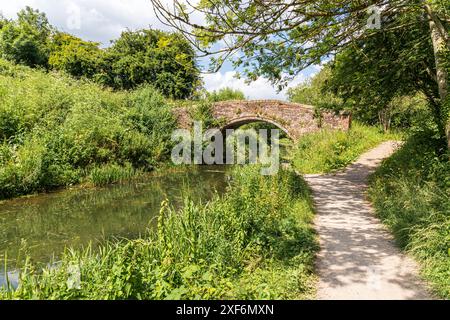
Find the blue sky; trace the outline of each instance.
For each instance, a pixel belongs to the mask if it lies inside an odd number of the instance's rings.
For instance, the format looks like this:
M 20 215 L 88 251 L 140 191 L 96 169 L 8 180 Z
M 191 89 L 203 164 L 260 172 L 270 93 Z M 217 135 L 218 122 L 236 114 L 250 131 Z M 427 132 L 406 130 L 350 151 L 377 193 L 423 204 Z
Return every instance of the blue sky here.
M 127 29 L 155 28 L 165 30 L 171 30 L 156 18 L 150 0 L 18 0 L 10 1 L 2 0 L 0 11 L 6 18 L 15 18 L 18 11 L 28 5 L 46 13 L 51 23 L 59 29 L 68 32 L 84 39 L 99 42 L 104 46 L 108 46 L 110 40 L 118 38 L 123 30 Z M 235 79 L 235 72 L 228 62 L 217 74 L 203 74 L 205 88 L 211 91 L 226 87 L 230 87 L 242 90 L 249 99 L 286 99 L 285 91 L 280 93 L 265 79 L 260 79 L 247 85 L 244 79 Z M 300 74 L 289 86 L 293 86 L 304 81 L 318 71 L 319 67 L 313 66 Z M 195 18 L 200 20 L 200 16 Z

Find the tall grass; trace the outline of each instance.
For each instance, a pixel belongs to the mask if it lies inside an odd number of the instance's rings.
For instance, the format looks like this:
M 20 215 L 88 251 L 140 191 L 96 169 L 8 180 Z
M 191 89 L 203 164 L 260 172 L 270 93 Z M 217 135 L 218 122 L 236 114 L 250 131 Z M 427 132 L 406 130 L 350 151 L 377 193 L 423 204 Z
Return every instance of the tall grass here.
M 429 280 L 435 292 L 443 298 L 450 299 L 450 164 L 448 154 L 440 156 L 436 149 L 443 145 L 440 141 L 433 139 L 427 134 L 422 134 L 411 137 L 404 147 L 386 161 L 371 179 L 370 196 L 375 206 L 378 215 L 394 234 L 398 243 L 401 247 L 415 256 L 420 263 L 424 277 Z
M 130 178 L 136 177 L 138 172 L 129 164 L 122 166 L 115 164 L 107 164 L 99 167 L 95 167 L 89 171 L 91 171 L 88 180 L 95 186 L 103 186 L 132 179 Z
M 129 163 L 137 170 L 150 170 L 168 157 L 170 150 L 170 136 L 176 125 L 170 109 L 161 95 L 151 87 L 143 87 L 133 92 L 112 92 L 89 82 L 77 81 L 58 74 L 49 74 L 0 60 L 0 199 L 12 197 L 78 183 L 90 175 L 90 169 L 111 165 L 124 166 Z M 99 170 L 95 169 L 94 176 L 98 176 Z M 114 175 L 110 175 L 111 182 Z
M 294 148 L 291 156 L 294 166 L 298 171 L 306 174 L 319 173 L 327 173 L 344 168 L 356 160 L 358 156 L 386 140 L 397 139 L 401 138 L 399 134 L 386 134 L 375 127 L 366 126 L 355 122 L 349 132 L 324 130 L 318 132 L 305 135 L 301 137 L 299 142 Z
M 232 175 L 232 181 L 227 193 L 205 205 L 195 205 L 187 199 L 183 209 L 176 213 L 168 203 L 163 203 L 156 230 L 143 239 L 110 243 L 97 250 L 90 248 L 80 251 L 67 250 L 57 268 L 46 268 L 42 272 L 28 262 L 22 269 L 19 288 L 13 290 L 0 292 L 0 299 L 299 299 L 311 297 L 314 292 L 313 262 L 317 244 L 311 225 L 312 209 L 308 188 L 300 177 L 289 171 L 282 171 L 275 177 L 260 176 L 258 167 L 244 167 L 235 170 Z M 73 287 L 73 270 L 79 270 L 81 276 L 79 286 Z

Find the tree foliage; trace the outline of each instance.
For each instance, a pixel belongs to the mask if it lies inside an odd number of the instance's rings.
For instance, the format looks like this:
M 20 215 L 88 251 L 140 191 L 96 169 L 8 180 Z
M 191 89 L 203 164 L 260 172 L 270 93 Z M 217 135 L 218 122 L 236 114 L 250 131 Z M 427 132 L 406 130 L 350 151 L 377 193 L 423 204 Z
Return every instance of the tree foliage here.
M 207 99 L 211 101 L 212 102 L 216 102 L 234 100 L 246 100 L 245 94 L 240 90 L 235 90 L 231 88 L 227 87 L 216 91 L 210 92 L 212 93 L 207 93 Z
M 253 80 L 263 75 L 281 86 L 307 67 L 339 53 L 355 44 L 364 43 L 380 33 L 392 36 L 404 33 L 411 34 L 427 26 L 427 34 L 420 33 L 415 37 L 404 37 L 409 42 L 404 45 L 410 49 L 400 62 L 405 70 L 410 59 L 417 61 L 424 58 L 425 66 L 421 66 L 416 73 L 416 78 L 423 78 L 425 72 L 429 72 L 436 88 L 439 94 L 438 106 L 441 122 L 445 124 L 448 143 L 450 149 L 450 101 L 448 94 L 449 51 L 450 47 L 449 32 L 450 19 L 449 0 L 335 0 L 275 1 L 203 0 L 195 4 L 189 1 L 174 0 L 172 5 L 167 5 L 163 0 L 151 0 L 160 19 L 181 31 L 205 54 L 214 54 L 211 60 L 213 69 L 220 67 L 227 58 L 231 58 L 235 66 L 241 67 L 249 79 Z M 191 18 L 193 12 L 201 13 L 205 18 L 203 24 L 195 23 Z M 430 41 L 432 45 L 432 54 L 426 57 L 420 56 L 423 52 L 422 47 L 430 48 Z M 380 28 L 375 28 L 369 23 L 377 19 L 377 12 L 381 15 Z M 404 91 L 414 86 L 414 82 L 399 82 L 405 85 Z M 397 48 L 381 43 L 374 44 L 392 50 Z M 399 55 L 395 54 L 390 61 L 391 66 L 397 61 Z M 390 81 L 401 77 L 389 72 Z M 426 69 L 429 59 L 433 59 L 432 69 Z M 373 59 L 369 63 L 376 64 L 378 59 Z
M 343 98 L 345 106 L 354 111 L 368 121 L 378 118 L 386 129 L 389 125 L 393 102 L 404 96 L 413 96 L 418 93 L 426 97 L 435 120 L 441 134 L 445 135 L 445 116 L 439 102 L 440 97 L 435 77 L 436 73 L 432 42 L 428 34 L 429 32 L 428 22 L 422 19 L 420 23 L 415 23 L 413 28 L 405 30 L 400 29 L 387 32 L 381 31 L 362 41 L 355 42 L 337 55 L 336 59 L 331 63 L 332 71 L 327 87 Z M 405 19 L 404 23 L 410 23 L 409 19 L 420 18 L 412 16 Z M 385 25 L 388 26 L 395 21 L 384 21 Z
M 58 32 L 52 37 L 51 50 L 49 58 L 49 65 L 52 69 L 61 70 L 75 77 L 86 77 L 91 78 L 100 72 L 100 67 L 102 63 L 103 55 L 103 51 L 98 48 L 99 44 L 87 41 L 81 39 L 66 33 Z
M 342 104 L 341 99 L 330 91 L 325 89 L 331 75 L 331 69 L 329 66 L 325 66 L 322 70 L 310 79 L 303 83 L 295 87 L 288 89 L 288 97 L 290 101 L 303 104 L 314 106 L 318 108 L 329 109 L 340 109 Z
M 2 57 L 15 62 L 33 67 L 39 66 L 46 67 L 48 61 L 49 49 L 48 47 L 50 34 L 52 33 L 52 28 L 48 21 L 45 14 L 27 7 L 18 13 L 18 19 L 14 21 L 9 21 L 2 19 L 0 31 L 0 54 Z
M 190 98 L 201 85 L 200 72 L 196 62 L 196 54 L 190 43 L 179 34 L 154 30 L 124 31 L 120 38 L 112 42 L 111 47 L 104 49 L 100 48 L 98 43 L 83 40 L 74 36 L 57 30 L 49 24 L 45 14 L 28 7 L 18 13 L 18 18 L 12 22 L 0 16 L 0 57 L 22 64 L 33 67 L 42 67 L 62 71 L 77 78 L 85 77 L 116 89 L 135 89 L 144 84 L 150 84 L 166 96 L 175 99 Z
M 144 83 L 151 84 L 165 95 L 172 98 L 177 99 L 190 97 L 200 85 L 199 69 L 196 64 L 194 50 L 186 40 L 177 34 L 154 30 L 141 30 L 137 31 L 124 31 L 120 38 L 113 42 L 112 46 L 106 50 L 104 66 L 105 71 L 101 80 L 108 85 L 120 89 L 133 89 Z

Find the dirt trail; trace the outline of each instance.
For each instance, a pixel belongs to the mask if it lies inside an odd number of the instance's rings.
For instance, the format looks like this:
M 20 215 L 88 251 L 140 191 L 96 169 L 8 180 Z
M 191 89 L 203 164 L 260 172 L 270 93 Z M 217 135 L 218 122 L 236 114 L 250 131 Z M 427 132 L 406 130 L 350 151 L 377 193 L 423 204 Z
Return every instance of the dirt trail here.
M 375 216 L 372 207 L 366 198 L 367 180 L 369 174 L 373 172 L 383 159 L 391 155 L 399 144 L 393 141 L 384 143 L 363 155 L 352 165 L 344 171 L 334 175 L 307 175 L 305 178 L 313 190 L 317 215 L 315 225 L 320 237 L 321 250 L 318 256 L 317 265 L 319 276 L 318 299 L 431 299 L 424 284 L 418 277 L 418 268 L 415 262 L 401 253 L 395 244 L 392 236 Z

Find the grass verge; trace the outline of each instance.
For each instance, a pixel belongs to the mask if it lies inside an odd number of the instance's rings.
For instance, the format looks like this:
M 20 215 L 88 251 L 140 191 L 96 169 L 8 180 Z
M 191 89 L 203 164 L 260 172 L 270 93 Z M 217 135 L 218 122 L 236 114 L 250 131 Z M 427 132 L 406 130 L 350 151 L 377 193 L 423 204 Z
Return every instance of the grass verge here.
M 401 138 L 399 134 L 392 133 L 388 134 L 383 133 L 377 128 L 354 123 L 350 132 L 324 130 L 302 136 L 299 142 L 294 148 L 292 152 L 293 166 L 300 172 L 306 174 L 327 173 L 344 168 L 353 162 L 363 153 L 375 147 L 382 142 L 388 140 L 397 140 Z
M 127 240 L 106 244 L 98 250 L 88 248 L 81 251 L 67 250 L 56 267 L 41 270 L 27 262 L 23 265 L 18 288 L 0 291 L 0 299 L 301 299 L 310 298 L 314 295 L 315 279 L 313 268 L 314 257 L 318 247 L 315 235 L 311 225 L 313 213 L 309 190 L 303 179 L 291 171 L 283 170 L 271 177 L 261 176 L 258 167 L 241 167 L 232 172 L 232 181 L 226 194 L 215 199 L 206 205 L 195 205 L 188 200 L 181 211 L 177 212 L 164 203 L 158 221 L 158 228 L 145 238 L 137 240 Z
M 370 194 L 378 215 L 394 234 L 399 245 L 414 256 L 422 267 L 421 273 L 431 284 L 436 294 L 445 299 L 450 299 L 450 168 L 449 155 L 437 155 L 436 147 L 442 145 L 439 141 L 434 140 L 427 135 L 414 135 L 400 150 L 384 163 L 371 179 Z

